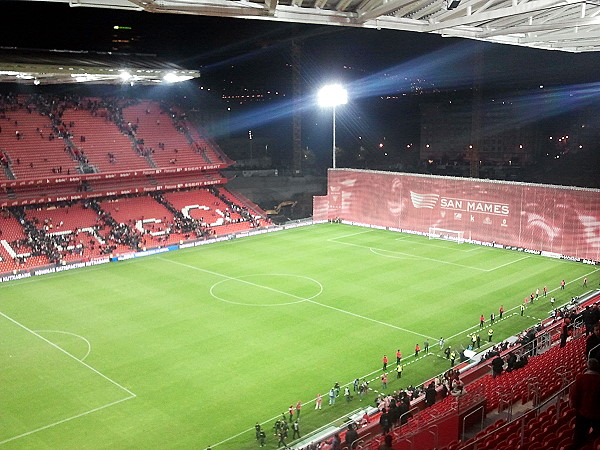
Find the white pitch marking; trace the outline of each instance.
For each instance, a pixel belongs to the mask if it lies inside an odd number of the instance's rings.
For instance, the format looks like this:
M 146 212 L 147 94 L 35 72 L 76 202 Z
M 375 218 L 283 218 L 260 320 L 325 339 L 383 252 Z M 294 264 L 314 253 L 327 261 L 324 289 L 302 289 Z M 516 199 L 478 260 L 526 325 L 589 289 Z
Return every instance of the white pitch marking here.
M 451 339 L 466 333 L 474 328 L 480 327 L 479 325 L 475 325 L 462 331 L 454 335 L 447 338 L 447 340 Z M 580 280 L 587 276 L 588 276 L 596 272 L 596 269 L 582 276 L 571 281 L 565 284 L 568 285 Z M 505 311 L 505 314 L 509 313 L 516 310 L 520 308 L 520 304 L 519 304 Z M 548 294 L 550 294 L 556 291 L 560 290 L 560 286 L 555 288 L 550 290 L 549 289 Z M 536 318 L 528 315 L 526 316 L 535 319 L 538 323 L 541 319 Z M 515 312 L 509 315 L 511 316 L 519 314 Z M 542 298 L 544 297 L 540 297 L 537 301 L 543 301 Z M 501 319 L 496 319 L 496 321 L 500 320 L 504 320 L 505 318 Z M 489 325 L 486 325 L 485 328 L 489 327 Z
M 243 280 L 244 277 L 253 276 L 283 276 L 303 278 L 313 282 L 319 287 L 319 292 L 310 297 L 306 298 L 294 296 L 291 294 L 285 293 L 284 294 L 300 299 L 297 301 L 273 304 L 254 304 L 230 301 L 217 296 L 214 292 L 214 288 L 219 284 L 231 280 L 228 278 L 225 279 L 213 284 L 210 289 L 210 292 L 213 297 L 227 303 L 248 306 L 259 306 L 263 307 L 282 306 L 300 303 L 318 296 L 323 292 L 323 287 L 321 283 L 312 278 L 299 275 L 281 274 L 255 274 L 251 275 L 244 275 L 240 277 L 234 277 L 231 279 L 264 289 L 268 289 L 279 293 L 283 293 L 263 285 L 258 285 L 258 284 Z
M 370 321 L 389 327 L 402 331 L 416 335 L 420 337 L 423 337 L 434 340 L 436 338 L 419 333 L 391 324 L 374 319 L 357 314 L 328 305 L 317 302 L 313 300 L 308 300 L 306 301 L 320 306 L 338 311 L 347 314 L 351 315 L 355 317 Z
M 448 246 L 437 244 L 427 243 L 415 240 L 411 240 L 410 243 L 411 244 L 434 247 L 449 250 L 461 252 L 463 253 L 467 253 L 479 250 L 483 247 L 475 245 L 468 249 L 458 248 L 454 245 L 455 246 Z M 403 237 L 395 238 L 394 241 L 405 241 L 409 239 L 408 235 Z
M 248 433 L 254 430 L 254 427 L 251 427 L 212 445 L 213 448 L 236 438 L 246 433 Z M 408 366 L 413 363 L 429 355 L 434 355 L 434 352 L 429 352 L 423 356 L 414 359 L 414 355 L 412 354 L 405 358 L 406 359 L 413 358 L 413 360 L 406 362 L 402 361 L 402 366 Z M 376 373 L 383 373 L 380 368 L 358 378 L 363 379 L 370 377 Z M 272 421 L 281 417 L 279 413 L 278 415 L 266 420 L 260 423 L 261 426 Z M 315 402 L 317 398 L 314 398 L 306 402 L 303 402 L 303 406 L 311 404 Z M 353 385 L 353 381 L 351 381 L 340 386 L 343 387 L 342 388 Z M 369 380 L 369 384 L 379 379 L 379 377 L 376 377 Z M 390 370 L 385 374 L 390 375 L 394 372 Z M 373 390 L 374 392 L 378 392 L 378 391 L 370 387 L 369 391 Z M 395 364 L 393 362 L 392 366 Z M 393 379 L 392 381 L 397 379 Z
M 82 339 L 87 345 L 88 349 L 86 353 L 79 361 L 84 361 L 90 353 L 91 351 L 91 345 L 89 341 L 85 338 L 77 334 L 65 331 L 53 330 L 36 330 L 36 333 L 57 333 L 71 335 L 78 338 Z
M 90 370 L 103 378 L 126 392 L 131 396 L 135 397 L 136 395 L 132 392 L 123 386 L 108 377 L 73 355 L 59 346 L 50 341 L 34 331 L 22 324 L 1 312 L 0 311 L 0 315 L 20 327 L 42 340 L 71 358 L 77 361 L 84 366 Z
M 419 258 L 415 256 L 408 256 L 408 255 L 404 257 L 401 256 L 389 255 L 382 254 L 380 249 L 373 248 L 369 248 L 370 252 L 378 256 L 389 257 L 401 260 L 414 260 Z
M 495 267 L 495 268 L 487 270 L 489 271 L 493 271 L 501 268 L 526 259 L 530 258 L 530 256 L 525 256 L 516 260 L 512 261 L 506 263 Z
M 159 258 L 169 262 L 196 270 L 234 280 L 257 287 L 266 289 L 270 291 L 308 302 L 343 313 L 365 320 L 396 329 L 402 331 L 431 339 L 435 339 L 432 337 L 384 322 L 364 316 L 345 310 L 321 303 L 315 301 L 310 298 L 306 298 L 272 288 L 236 278 L 227 275 L 221 274 L 197 267 L 171 260 Z
M 380 256 L 401 259 L 405 257 L 409 257 L 413 259 L 426 260 L 440 263 L 450 265 L 483 272 L 489 272 L 489 269 L 483 269 L 476 267 L 455 263 L 450 262 L 416 255 L 408 253 L 390 250 L 380 249 L 376 249 L 369 247 L 372 252 Z M 395 254 L 403 255 L 401 256 L 396 256 Z M 359 246 L 359 247 L 367 248 L 363 246 Z M 355 245 L 353 244 L 346 244 L 349 245 Z M 387 252 L 388 254 L 384 254 Z
M 370 233 L 374 231 L 372 230 L 364 230 L 366 231 L 362 231 L 345 235 L 340 236 L 333 238 L 327 239 L 327 241 L 333 242 L 337 242 L 338 239 L 342 239 L 344 238 L 362 234 Z
M 525 259 L 530 258 L 530 256 L 526 256 L 492 268 L 488 269 L 483 269 L 476 267 L 441 260 L 430 258 L 425 257 L 403 252 L 384 249 L 378 249 L 368 246 L 350 243 L 342 242 L 336 242 L 340 244 L 352 246 L 368 249 L 376 254 L 376 251 L 391 253 L 391 255 L 381 254 L 380 256 L 399 258 L 393 254 L 397 254 L 410 257 L 416 259 L 426 260 L 441 263 L 465 268 L 485 272 L 491 272 L 498 269 Z
M 128 397 L 70 417 L 44 426 L 16 436 L 0 441 L 0 445 L 32 434 L 55 426 L 97 411 L 136 397 L 134 393 L 92 367 L 65 350 L 19 322 L 3 313 L 0 311 L 0 316 L 1 316 L 12 322 L 50 345 L 78 362 L 99 376 L 128 393 Z
M 93 409 L 76 415 L 44 426 L 10 438 L 0 441 L 0 445 L 4 444 L 35 433 L 78 418 L 98 411 L 107 408 L 136 397 L 134 393 L 128 397 Z

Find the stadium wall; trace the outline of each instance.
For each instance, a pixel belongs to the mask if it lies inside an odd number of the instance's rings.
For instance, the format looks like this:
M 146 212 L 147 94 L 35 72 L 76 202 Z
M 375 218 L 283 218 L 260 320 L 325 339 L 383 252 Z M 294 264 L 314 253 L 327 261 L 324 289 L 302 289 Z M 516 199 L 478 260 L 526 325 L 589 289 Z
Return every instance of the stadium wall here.
M 338 220 L 410 233 L 427 235 L 431 227 L 464 232 L 464 240 L 537 253 L 553 257 L 577 260 L 598 265 L 600 261 L 600 190 L 582 188 L 451 177 L 345 169 L 330 169 L 328 173 L 328 192 L 326 196 L 313 198 L 313 221 Z

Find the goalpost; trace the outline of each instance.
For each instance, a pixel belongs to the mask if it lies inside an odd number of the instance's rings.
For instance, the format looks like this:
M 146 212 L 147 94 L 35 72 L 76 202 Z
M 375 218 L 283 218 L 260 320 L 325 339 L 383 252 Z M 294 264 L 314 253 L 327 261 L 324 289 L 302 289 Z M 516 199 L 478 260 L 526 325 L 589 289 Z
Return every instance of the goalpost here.
M 452 230 L 435 227 L 430 227 L 428 235 L 429 235 L 429 239 L 438 239 L 447 240 L 459 243 L 464 243 L 464 231 Z

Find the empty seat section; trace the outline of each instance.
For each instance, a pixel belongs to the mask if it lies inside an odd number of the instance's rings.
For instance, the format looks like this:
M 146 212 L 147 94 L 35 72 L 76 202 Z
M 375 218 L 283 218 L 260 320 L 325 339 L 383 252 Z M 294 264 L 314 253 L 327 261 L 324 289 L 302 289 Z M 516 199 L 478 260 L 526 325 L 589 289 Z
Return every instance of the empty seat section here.
M 149 155 L 157 167 L 180 167 L 204 165 L 207 161 L 199 153 L 195 152 L 188 138 L 181 130 L 177 130 L 170 115 L 162 111 L 158 103 L 150 101 L 142 101 L 138 104 L 123 109 L 123 118 L 136 128 L 136 139 L 143 142 L 143 148 Z
M 123 134 L 116 125 L 105 115 L 98 115 L 89 110 L 68 108 L 63 112 L 63 119 L 69 126 L 69 130 L 72 135 L 72 141 L 76 148 L 86 156 L 90 165 L 94 166 L 100 172 L 106 172 L 147 169 L 151 167 L 144 157 L 137 153 L 131 138 Z
M 19 97 L 22 103 L 5 112 L 4 118 L 0 120 L 0 126 L 3 130 L 0 134 L 0 148 L 9 160 L 8 166 L 16 179 L 47 178 L 45 177 L 65 175 L 69 173 L 76 173 L 78 166 L 77 162 L 73 160 L 65 150 L 65 141 L 57 136 L 53 131 L 52 125 L 48 117 L 39 113 L 35 105 L 27 103 L 26 98 Z
M 16 269 L 20 268 L 21 264 L 15 258 L 15 253 L 19 253 L 23 251 L 28 252 L 32 251 L 29 247 L 25 248 L 17 242 L 26 238 L 22 227 L 18 220 L 12 216 L 6 211 L 3 210 L 0 216 L 0 269 L 1 273 L 10 272 Z

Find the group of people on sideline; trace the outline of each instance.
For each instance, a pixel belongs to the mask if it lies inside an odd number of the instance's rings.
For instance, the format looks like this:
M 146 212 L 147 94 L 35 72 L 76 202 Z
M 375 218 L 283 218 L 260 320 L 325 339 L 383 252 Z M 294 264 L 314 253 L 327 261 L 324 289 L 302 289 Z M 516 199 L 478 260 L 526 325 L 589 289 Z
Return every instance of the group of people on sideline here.
M 561 335 L 571 336 L 575 323 L 584 324 L 586 336 L 586 349 L 587 369 L 577 376 L 569 391 L 570 402 L 576 413 L 574 432 L 574 448 L 578 449 L 600 436 L 600 347 L 600 306 L 594 305 L 581 309 L 564 307 L 553 310 L 552 323 L 562 320 L 560 346 L 564 346 Z M 448 346 L 443 337 L 437 343 L 442 353 L 451 363 L 451 369 L 422 386 L 411 386 L 387 394 L 390 359 L 386 353 L 381 360 L 383 373 L 380 377 L 381 387 L 375 389 L 377 395 L 374 400 L 374 405 L 378 410 L 378 425 L 386 438 L 379 448 L 384 450 L 393 448 L 390 430 L 407 422 L 411 416 L 411 401 L 422 397 L 425 407 L 431 407 L 436 401 L 449 395 L 459 397 L 468 393 L 455 365 L 456 359 L 462 356 L 463 351 L 457 351 Z M 482 354 L 480 361 L 489 364 L 493 378 L 521 368 L 528 364 L 529 357 L 536 354 L 536 335 L 545 328 L 541 323 L 521 332 L 511 345 L 506 341 L 495 345 Z M 373 389 L 366 378 L 357 379 L 343 387 L 337 381 L 325 395 L 317 394 L 314 410 L 321 410 L 324 395 L 328 401 L 329 406 L 334 406 L 340 396 L 345 403 L 353 401 L 356 396 L 361 400 Z M 345 432 L 336 433 L 327 441 L 308 445 L 305 449 L 316 450 L 324 447 L 333 450 L 349 448 L 359 439 L 358 431 L 373 420 L 366 412 L 360 419 L 349 424 Z M 291 406 L 273 426 L 273 434 L 278 440 L 277 447 L 289 448 L 286 440 L 291 433 L 293 439 L 300 438 L 300 415 L 302 403 Z M 480 349 L 482 340 L 478 331 L 468 334 L 469 341 L 467 348 L 474 350 Z M 395 365 L 396 379 L 401 378 L 404 366 L 402 353 L 399 348 L 395 354 Z M 266 433 L 257 422 L 256 429 L 256 439 L 261 447 L 265 445 Z M 414 356 L 418 357 L 421 352 L 429 353 L 429 339 L 421 345 L 416 343 Z M 505 311 L 501 305 L 497 318 L 501 320 Z M 541 295 L 546 296 L 548 290 L 544 287 Z M 534 303 L 539 296 L 537 291 L 533 296 Z M 492 341 L 493 332 L 488 335 L 488 342 Z M 492 315 L 489 322 L 495 321 L 496 317 Z M 483 315 L 480 321 L 485 322 Z

